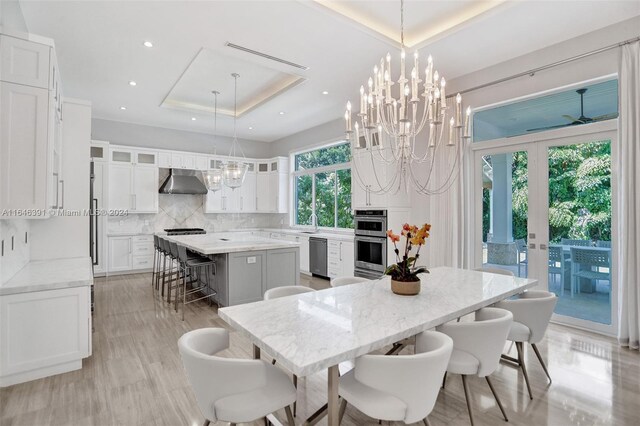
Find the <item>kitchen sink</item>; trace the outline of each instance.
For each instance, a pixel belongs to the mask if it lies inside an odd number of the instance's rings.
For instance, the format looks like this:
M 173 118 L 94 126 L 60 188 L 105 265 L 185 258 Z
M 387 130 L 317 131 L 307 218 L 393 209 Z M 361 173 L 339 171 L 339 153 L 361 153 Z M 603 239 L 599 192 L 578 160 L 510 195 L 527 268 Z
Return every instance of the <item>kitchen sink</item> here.
M 306 234 L 315 234 L 318 232 L 316 231 L 301 231 L 301 233 Z

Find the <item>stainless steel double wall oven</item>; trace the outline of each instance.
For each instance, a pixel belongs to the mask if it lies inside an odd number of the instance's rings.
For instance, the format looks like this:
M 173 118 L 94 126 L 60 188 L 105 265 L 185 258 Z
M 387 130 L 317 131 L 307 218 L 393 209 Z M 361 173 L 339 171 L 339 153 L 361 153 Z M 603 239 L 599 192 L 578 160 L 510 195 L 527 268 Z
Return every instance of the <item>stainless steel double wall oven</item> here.
M 355 238 L 355 275 L 360 277 L 373 278 L 379 278 L 385 271 L 387 264 L 387 239 L 386 235 L 387 227 L 387 214 L 386 210 L 356 210 L 354 216 Z

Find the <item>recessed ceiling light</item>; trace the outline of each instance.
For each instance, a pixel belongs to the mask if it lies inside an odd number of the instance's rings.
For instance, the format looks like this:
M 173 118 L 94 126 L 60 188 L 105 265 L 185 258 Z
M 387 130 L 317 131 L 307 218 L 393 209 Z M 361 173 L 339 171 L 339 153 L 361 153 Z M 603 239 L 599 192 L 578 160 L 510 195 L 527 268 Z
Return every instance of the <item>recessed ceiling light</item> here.
M 283 115 L 286 113 L 284 111 L 280 111 L 279 114 L 279 115 Z
M 131 82 L 130 80 L 128 84 L 131 86 L 136 86 L 137 84 L 136 82 L 132 80 Z
M 327 91 L 323 91 L 322 94 L 324 95 L 328 95 L 329 92 Z
M 148 48 L 149 48 L 153 47 L 153 43 L 149 41 L 144 41 L 143 45 Z
M 251 127 L 248 127 L 249 130 L 253 130 L 253 127 L 249 126 Z
M 191 117 L 192 122 L 193 121 L 196 121 L 196 117 Z
M 120 106 L 120 110 L 125 110 L 128 109 L 124 106 Z

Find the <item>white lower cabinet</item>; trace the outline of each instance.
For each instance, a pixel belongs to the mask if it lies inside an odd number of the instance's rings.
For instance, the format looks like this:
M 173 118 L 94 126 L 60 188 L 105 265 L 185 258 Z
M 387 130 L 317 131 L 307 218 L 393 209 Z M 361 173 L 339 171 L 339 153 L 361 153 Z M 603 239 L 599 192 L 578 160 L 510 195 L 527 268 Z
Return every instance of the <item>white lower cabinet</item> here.
M 109 237 L 109 265 L 108 272 L 122 272 L 151 269 L 153 265 L 154 248 L 152 235 L 136 235 L 132 236 L 113 236 Z
M 108 272 L 128 271 L 132 269 L 132 236 L 119 236 L 117 237 L 109 237 L 109 265 Z
M 300 271 L 306 273 L 310 273 L 310 263 L 309 254 L 310 256 L 309 247 L 309 237 L 301 236 L 297 238 L 299 238 L 300 248 Z
M 91 355 L 91 335 L 90 286 L 23 293 L 0 296 L 0 382 L 0 387 L 6 386 L 81 368 L 83 359 Z
M 329 239 L 327 246 L 327 271 L 329 278 L 333 278 L 343 276 L 353 276 L 354 272 L 354 242 L 349 242 Z

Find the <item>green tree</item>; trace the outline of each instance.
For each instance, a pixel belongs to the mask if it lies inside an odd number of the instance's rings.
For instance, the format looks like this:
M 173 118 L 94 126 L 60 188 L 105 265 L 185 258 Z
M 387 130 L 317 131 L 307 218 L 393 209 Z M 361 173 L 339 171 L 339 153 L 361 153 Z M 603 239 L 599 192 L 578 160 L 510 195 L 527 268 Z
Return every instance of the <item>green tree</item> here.
M 560 242 L 561 238 L 600 240 L 611 240 L 611 144 L 608 140 L 588 143 L 549 148 L 549 210 L 550 242 Z M 526 152 L 515 152 L 513 156 L 512 169 L 513 235 L 515 239 L 527 237 L 528 207 L 528 164 Z M 490 190 L 485 188 L 483 192 L 483 237 L 485 239 L 490 227 Z M 485 158 L 490 164 L 490 155 Z

